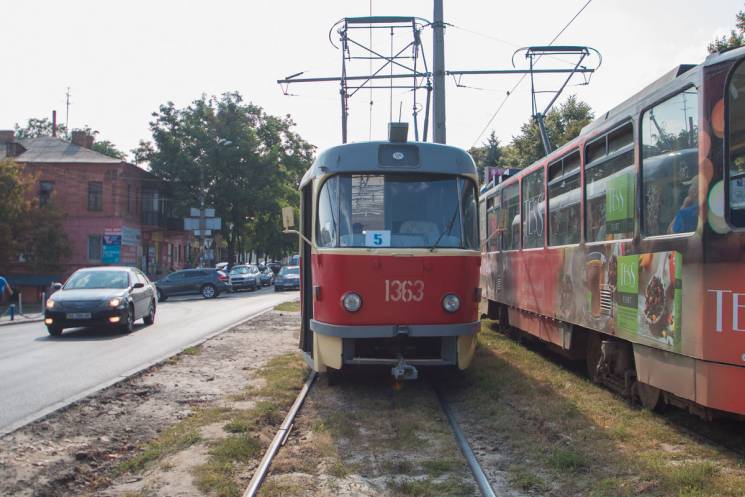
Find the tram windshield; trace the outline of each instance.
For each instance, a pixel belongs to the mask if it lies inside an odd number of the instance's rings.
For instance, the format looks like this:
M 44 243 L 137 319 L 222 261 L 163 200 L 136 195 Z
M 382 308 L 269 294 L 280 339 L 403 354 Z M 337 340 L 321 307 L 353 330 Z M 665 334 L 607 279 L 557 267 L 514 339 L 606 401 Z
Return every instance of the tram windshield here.
M 417 174 L 343 174 L 332 177 L 324 183 L 319 196 L 316 243 L 320 247 L 462 248 L 478 250 L 477 198 L 474 184 L 463 177 Z

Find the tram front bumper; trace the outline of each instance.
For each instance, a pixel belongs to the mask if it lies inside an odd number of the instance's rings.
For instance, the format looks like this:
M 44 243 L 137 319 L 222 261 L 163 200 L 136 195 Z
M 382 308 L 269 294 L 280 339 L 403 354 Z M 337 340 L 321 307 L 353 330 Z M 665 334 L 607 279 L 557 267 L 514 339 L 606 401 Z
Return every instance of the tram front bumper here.
M 413 337 L 446 337 L 469 336 L 475 335 L 480 328 L 480 321 L 464 323 L 428 325 L 335 325 L 310 319 L 310 329 L 315 333 L 331 337 L 350 338 L 390 338 L 402 335 Z

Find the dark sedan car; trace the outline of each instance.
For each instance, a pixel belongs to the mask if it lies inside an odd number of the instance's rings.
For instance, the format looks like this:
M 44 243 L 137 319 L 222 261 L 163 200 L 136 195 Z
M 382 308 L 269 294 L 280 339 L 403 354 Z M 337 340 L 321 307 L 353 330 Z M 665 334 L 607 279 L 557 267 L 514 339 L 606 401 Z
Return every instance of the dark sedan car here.
M 225 273 L 216 269 L 206 268 L 200 269 L 191 269 L 178 271 L 174 272 L 155 282 L 157 290 L 158 300 L 163 301 L 172 296 L 185 295 L 201 295 L 206 299 L 217 297 L 221 293 L 231 289 L 228 277 Z
M 275 291 L 290 289 L 300 289 L 300 279 L 299 266 L 283 266 L 280 270 L 274 282 Z
M 233 291 L 237 291 L 243 289 L 255 290 L 260 286 L 259 277 L 260 273 L 257 267 L 253 265 L 236 265 L 231 269 L 229 276 L 230 283 Z
M 272 270 L 267 267 L 260 273 L 259 279 L 261 286 L 272 286 L 274 279 L 274 274 Z
M 44 321 L 50 335 L 59 336 L 65 328 L 88 326 L 113 326 L 125 333 L 131 332 L 136 320 L 142 318 L 145 324 L 152 324 L 155 318 L 156 308 L 156 289 L 144 274 L 135 268 L 127 267 L 101 267 L 81 269 L 72 274 L 65 284 L 47 300 Z

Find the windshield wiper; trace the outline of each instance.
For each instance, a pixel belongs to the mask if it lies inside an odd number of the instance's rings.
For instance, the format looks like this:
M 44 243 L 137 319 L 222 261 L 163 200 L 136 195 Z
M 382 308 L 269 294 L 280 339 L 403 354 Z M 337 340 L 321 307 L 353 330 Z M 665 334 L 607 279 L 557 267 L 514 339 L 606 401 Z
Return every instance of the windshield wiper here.
M 430 249 L 433 253 L 437 246 L 444 236 L 445 234 L 449 235 L 451 231 L 457 215 L 460 209 L 460 205 L 456 204 L 456 207 L 449 223 L 446 230 L 442 231 L 439 236 Z

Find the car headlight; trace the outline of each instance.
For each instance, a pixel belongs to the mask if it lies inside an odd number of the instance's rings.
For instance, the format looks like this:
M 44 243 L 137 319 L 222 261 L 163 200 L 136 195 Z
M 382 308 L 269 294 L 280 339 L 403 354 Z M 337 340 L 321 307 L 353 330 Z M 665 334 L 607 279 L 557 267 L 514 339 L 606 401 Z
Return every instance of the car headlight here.
M 53 309 L 55 306 L 55 301 L 51 299 L 48 299 L 46 303 L 46 308 L 49 309 Z
M 456 312 L 460 307 L 460 301 L 459 297 L 453 294 L 447 294 L 442 301 L 442 305 L 445 310 L 452 313 Z
M 356 293 L 352 292 L 348 292 L 343 296 L 342 301 L 343 307 L 350 312 L 356 312 L 360 309 L 362 304 L 362 300 L 360 296 Z
M 122 302 L 123 301 L 119 298 L 115 297 L 110 300 L 108 304 L 109 304 L 110 307 L 115 308 L 119 306 Z

